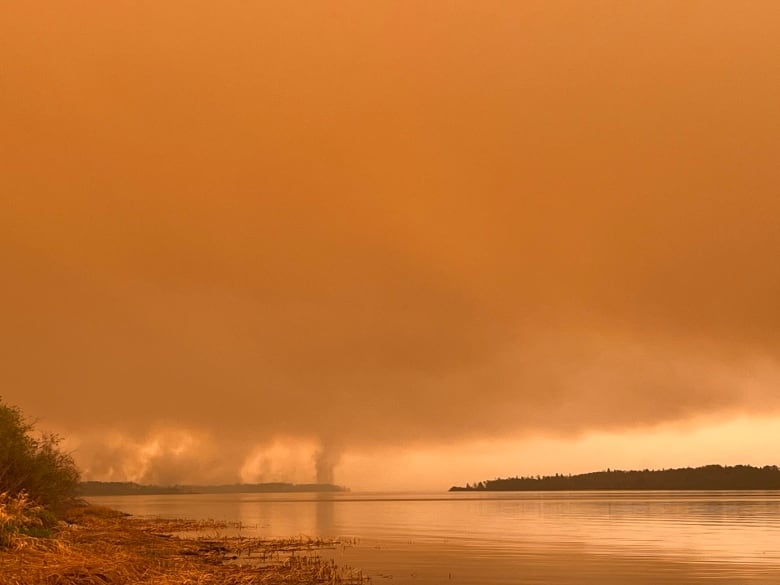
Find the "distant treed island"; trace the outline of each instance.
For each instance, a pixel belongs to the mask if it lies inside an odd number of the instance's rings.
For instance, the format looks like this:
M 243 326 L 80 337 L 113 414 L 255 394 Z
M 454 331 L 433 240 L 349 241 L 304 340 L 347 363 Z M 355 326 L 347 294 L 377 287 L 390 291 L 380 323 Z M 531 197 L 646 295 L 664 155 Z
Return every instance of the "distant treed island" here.
M 780 470 L 776 465 L 760 467 L 745 465 L 727 466 L 709 465 L 704 467 L 654 470 L 608 470 L 575 475 L 536 476 L 504 478 L 451 487 L 449 491 L 552 491 L 575 490 L 773 490 L 780 489 Z
M 279 482 L 247 484 L 205 485 L 175 485 L 171 486 L 145 485 L 132 482 L 112 482 L 86 481 L 80 483 L 78 487 L 78 495 L 83 496 L 94 496 L 109 495 L 114 496 L 137 495 L 201 494 L 210 493 L 282 493 L 293 492 L 297 493 L 310 492 L 339 492 L 350 491 L 346 487 L 330 484 L 296 484 Z

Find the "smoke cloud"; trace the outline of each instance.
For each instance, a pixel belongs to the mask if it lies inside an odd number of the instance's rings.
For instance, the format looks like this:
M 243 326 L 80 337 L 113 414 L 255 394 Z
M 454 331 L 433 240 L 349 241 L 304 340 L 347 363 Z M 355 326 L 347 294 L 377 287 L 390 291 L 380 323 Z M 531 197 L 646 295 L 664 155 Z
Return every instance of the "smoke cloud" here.
M 340 460 L 341 454 L 340 450 L 335 448 L 334 444 L 327 444 L 317 451 L 315 458 L 316 481 L 319 483 L 332 484 L 335 482 L 335 476 L 334 469 Z
M 659 4 L 536 2 L 458 5 L 337 2 L 320 7 L 291 3 L 261 8 L 229 2 L 216 13 L 200 1 L 162 5 L 18 8 L 0 27 L 3 90 L 0 101 L 5 138 L 0 143 L 0 318 L 0 384 L 4 396 L 72 438 L 86 477 L 166 483 L 281 480 L 330 481 L 344 449 L 438 444 L 496 436 L 573 436 L 595 430 L 634 429 L 701 416 L 776 412 L 780 318 L 780 231 L 778 93 L 773 57 L 780 49 L 773 2 L 688 4 L 671 15 Z

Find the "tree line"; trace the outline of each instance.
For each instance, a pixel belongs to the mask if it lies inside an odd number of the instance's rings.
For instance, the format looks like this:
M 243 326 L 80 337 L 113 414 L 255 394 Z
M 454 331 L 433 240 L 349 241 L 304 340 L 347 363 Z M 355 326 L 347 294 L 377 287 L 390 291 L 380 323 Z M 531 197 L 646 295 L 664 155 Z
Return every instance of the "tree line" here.
M 574 475 L 531 476 L 502 478 L 478 482 L 464 486 L 452 486 L 449 491 L 553 491 L 576 490 L 771 490 L 780 489 L 780 469 L 775 465 L 756 467 L 748 465 L 725 466 L 719 465 L 709 465 L 701 467 L 652 470 L 607 470 Z

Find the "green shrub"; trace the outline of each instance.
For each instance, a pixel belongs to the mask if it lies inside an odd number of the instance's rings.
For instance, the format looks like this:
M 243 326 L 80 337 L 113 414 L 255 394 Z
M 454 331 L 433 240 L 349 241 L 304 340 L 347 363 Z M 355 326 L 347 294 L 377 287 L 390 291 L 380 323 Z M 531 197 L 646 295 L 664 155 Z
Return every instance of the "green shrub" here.
M 8 498 L 14 499 L 24 494 L 33 505 L 39 505 L 51 512 L 56 512 L 75 495 L 79 480 L 79 474 L 71 456 L 59 449 L 60 438 L 55 435 L 36 433 L 33 423 L 28 422 L 18 407 L 5 405 L 0 398 L 0 492 Z

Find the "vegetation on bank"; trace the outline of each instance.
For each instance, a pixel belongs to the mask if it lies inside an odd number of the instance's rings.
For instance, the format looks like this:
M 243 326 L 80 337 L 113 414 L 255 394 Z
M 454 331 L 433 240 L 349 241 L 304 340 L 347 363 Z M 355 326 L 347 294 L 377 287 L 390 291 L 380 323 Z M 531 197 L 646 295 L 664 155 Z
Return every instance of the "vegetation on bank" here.
M 53 511 L 70 500 L 75 495 L 79 480 L 79 473 L 71 456 L 59 448 L 60 438 L 53 434 L 41 433 L 36 430 L 34 423 L 28 421 L 17 407 L 4 404 L 0 397 L 0 492 L 14 497 L 21 493 L 26 493 L 30 500 Z
M 0 398 L 0 546 L 6 546 L 18 535 L 38 536 L 47 534 L 56 523 L 57 517 L 73 500 L 79 481 L 79 473 L 71 457 L 59 448 L 60 439 L 55 435 L 37 432 L 33 423 L 27 420 L 17 407 L 4 404 Z
M 468 484 L 464 487 L 452 486 L 449 491 L 553 491 L 576 490 L 773 490 L 780 489 L 780 469 L 776 465 L 760 467 L 745 465 L 729 466 L 709 465 L 696 468 L 683 468 L 656 470 L 634 470 L 630 471 L 610 470 L 574 475 L 535 476 L 503 478 Z

